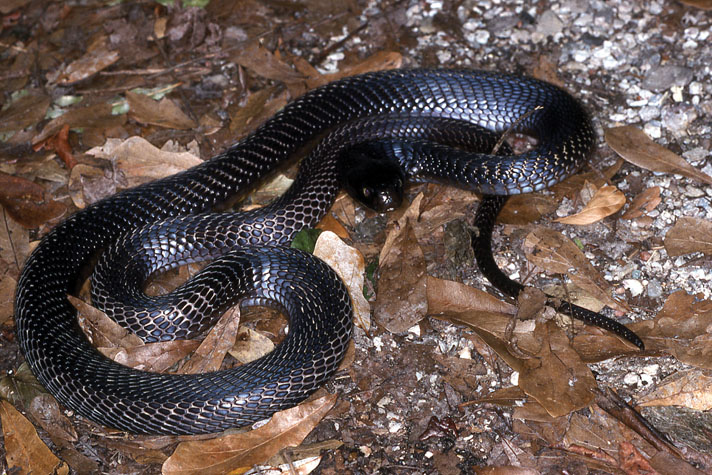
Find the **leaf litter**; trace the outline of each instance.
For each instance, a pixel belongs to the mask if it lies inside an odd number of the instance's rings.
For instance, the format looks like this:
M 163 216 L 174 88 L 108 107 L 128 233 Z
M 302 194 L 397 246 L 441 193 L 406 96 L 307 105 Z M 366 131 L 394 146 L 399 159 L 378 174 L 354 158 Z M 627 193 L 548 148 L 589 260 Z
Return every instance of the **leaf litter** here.
M 466 221 L 473 194 L 450 188 L 416 185 L 411 193 L 426 192 L 389 229 L 373 214 L 340 198 L 330 228 L 339 229 L 341 237 L 362 236 L 354 244 L 369 262 L 383 247 L 374 314 L 379 327 L 356 329 L 356 354 L 334 380 L 342 401 L 300 406 L 301 416 L 274 415 L 271 436 L 255 431 L 220 469 L 244 470 L 267 459 L 267 441 L 275 439 L 274 447 L 297 444 L 316 426 L 309 440 L 326 453 L 303 457 L 329 474 L 349 467 L 367 471 L 389 468 L 387 459 L 445 473 L 489 464 L 526 466 L 518 472 L 545 472 L 551 463 L 579 464 L 593 470 L 634 472 L 680 464 L 680 457 L 648 444 L 591 401 L 598 384 L 585 363 L 632 354 L 625 344 L 603 331 L 567 321 L 560 325 L 537 304 L 522 304 L 521 311 L 487 293 L 435 275 L 470 279 L 465 269 L 442 273 L 437 260 L 446 254 L 443 246 L 444 226 L 455 219 Z M 223 20 L 238 11 L 249 21 L 217 25 L 202 10 L 158 9 L 151 30 L 173 49 L 160 52 L 156 44 L 126 33 L 132 24 L 125 21 L 107 28 L 115 35 L 90 35 L 73 25 L 89 47 L 58 63 L 46 50 L 39 63 L 48 80 L 80 92 L 92 103 L 70 106 L 60 117 L 43 122 L 50 100 L 36 89 L 0 112 L 0 131 L 19 143 L 58 143 L 33 153 L 39 160 L 25 163 L 22 176 L 43 190 L 31 200 L 64 208 L 81 207 L 127 186 L 185 169 L 256 127 L 285 104 L 308 89 L 349 74 L 412 64 L 412 58 L 386 48 L 359 54 L 347 50 L 336 69 L 325 68 L 333 59 L 313 63 L 290 47 L 299 35 L 315 35 L 303 23 L 275 22 L 276 10 L 253 2 L 214 2 L 207 12 L 221 11 Z M 621 218 L 645 225 L 661 202 L 661 189 L 631 190 L 617 186 L 621 161 L 608 168 L 578 175 L 547 192 L 510 200 L 501 220 L 509 223 L 500 240 L 537 239 L 538 250 L 529 252 L 532 267 L 519 270 L 520 276 L 541 279 L 541 270 L 564 275 L 598 300 L 624 312 L 637 307 L 587 263 L 595 242 L 582 243 L 531 226 L 533 222 L 562 209 L 561 199 L 571 200 L 576 224 L 580 229 L 614 225 L 625 199 L 633 200 Z M 665 382 L 678 396 L 664 400 L 688 406 L 709 396 L 704 370 L 710 367 L 707 299 L 680 291 L 667 296 L 664 308 L 652 318 L 630 325 L 649 343 L 648 355 L 671 355 L 693 367 L 683 389 Z M 171 438 L 135 439 L 122 444 L 110 442 L 104 430 L 89 432 L 81 421 L 74 427 L 103 452 L 90 458 L 67 451 L 71 430 L 62 435 L 52 429 L 67 424 L 47 401 L 48 414 L 30 411 L 32 419 L 43 419 L 56 452 L 75 469 L 112 466 L 111 450 L 128 455 L 121 468 L 163 465 L 164 471 L 204 470 L 210 460 L 200 448 L 182 449 L 165 461 L 173 449 Z M 55 210 L 35 218 L 23 207 L 12 218 L 11 204 L 4 202 L 7 238 L 2 241 L 3 296 L 10 303 L 19 267 L 33 245 L 61 213 Z M 640 130 L 628 127 L 606 129 L 607 143 L 634 165 L 659 172 L 681 174 L 709 184 L 709 177 L 668 150 L 645 138 Z M 127 335 L 100 336 L 121 360 L 137 365 L 177 366 L 199 343 L 191 341 L 175 351 L 122 341 Z M 681 216 L 659 244 L 671 257 L 708 252 L 708 220 Z M 233 340 L 276 337 L 280 332 L 259 319 L 252 323 L 269 331 L 248 330 L 242 336 L 219 324 L 208 339 L 200 369 L 225 368 L 225 353 L 234 352 Z M 433 415 L 454 418 L 458 430 L 414 444 L 404 433 L 422 433 Z M 201 152 L 186 160 L 156 147 L 165 143 L 167 127 L 185 143 L 196 138 Z M 69 190 L 38 177 L 58 175 L 52 154 L 76 157 Z M 168 82 L 194 93 L 188 101 L 181 93 L 158 101 L 130 91 L 137 86 L 162 86 Z M 43 24 L 67 28 L 83 12 L 79 6 L 47 10 Z M 11 73 L 37 64 L 36 44 L 12 51 Z M 328 13 L 318 31 L 362 31 L 347 18 Z M 394 34 L 406 23 L 398 6 L 382 17 L 392 26 L 368 37 L 372 40 Z M 567 86 L 555 72 L 555 62 L 543 55 L 530 70 Z M 10 452 L 6 436 L 6 464 L 16 467 L 13 456 L 45 446 L 39 439 L 28 437 L 33 447 Z M 125 15 L 121 8 L 98 10 L 89 22 Z M 129 114 L 114 114 L 115 93 L 128 98 Z M 214 97 L 215 83 L 227 114 L 216 112 L 207 98 Z M 211 128 L 210 140 L 195 130 L 194 115 Z M 7 81 L 4 92 L 15 92 L 26 85 L 26 79 Z M 596 191 L 590 201 L 580 198 L 587 180 Z M 15 227 L 15 219 L 41 231 L 29 234 Z M 226 83 L 218 64 L 239 81 Z M 9 315 L 2 322 L 4 335 L 12 333 Z M 489 437 L 488 433 L 505 433 L 506 444 Z M 387 305 L 396 299 L 410 302 L 400 309 Z M 142 54 L 124 54 L 126 42 Z M 28 18 L 38 14 L 29 8 L 20 12 Z M 96 146 L 109 147 L 101 153 L 86 151 Z M 704 468 L 705 457 L 690 458 Z M 363 262 L 349 272 L 362 274 Z M 232 435 L 214 441 L 220 447 Z M 376 439 L 389 441 L 369 449 Z M 333 404 L 329 418 L 318 423 Z M 170 356 L 163 364 L 154 356 Z M 255 457 L 242 458 L 241 449 Z M 490 394 L 488 387 L 504 387 Z

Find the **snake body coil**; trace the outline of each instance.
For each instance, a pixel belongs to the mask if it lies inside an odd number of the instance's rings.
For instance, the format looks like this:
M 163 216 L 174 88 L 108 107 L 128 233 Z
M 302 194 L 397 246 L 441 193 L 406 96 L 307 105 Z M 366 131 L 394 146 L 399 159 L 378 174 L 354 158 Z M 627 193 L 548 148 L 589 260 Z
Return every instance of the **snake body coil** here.
M 178 434 L 214 432 L 260 420 L 303 399 L 334 373 L 344 354 L 351 330 L 351 306 L 344 287 L 326 266 L 295 251 L 271 245 L 288 243 L 299 229 L 316 224 L 330 206 L 338 190 L 338 157 L 350 146 L 367 140 L 397 138 L 447 142 L 447 130 L 429 132 L 428 123 L 451 119 L 465 121 L 498 133 L 513 127 L 534 133 L 540 139 L 536 148 L 521 155 L 504 157 L 479 154 L 441 170 L 424 162 L 410 171 L 427 177 L 436 174 L 474 190 L 500 195 L 541 190 L 576 172 L 596 140 L 588 116 L 574 99 L 557 87 L 529 78 L 477 71 L 405 70 L 359 75 L 317 88 L 290 104 L 258 130 L 223 153 L 191 170 L 111 196 L 73 215 L 50 232 L 28 259 L 20 278 L 16 297 L 15 316 L 19 345 L 38 380 L 63 404 L 95 422 L 132 432 Z M 290 335 L 274 352 L 254 362 L 232 370 L 196 375 L 161 375 L 130 369 L 108 360 L 92 347 L 77 325 L 76 312 L 66 297 L 78 289 L 85 267 L 99 251 L 109 249 L 98 265 L 109 270 L 93 283 L 93 300 L 147 341 L 192 337 L 206 327 L 171 309 L 165 314 L 153 309 L 157 299 L 148 299 L 135 290 L 150 272 L 227 254 L 205 269 L 200 280 L 215 284 L 209 292 L 190 282 L 178 289 L 178 308 L 186 314 L 221 310 L 234 303 L 237 294 L 244 304 L 270 304 L 284 309 L 290 320 Z M 281 200 L 263 210 L 240 214 L 209 213 L 212 208 L 245 191 L 317 137 L 327 137 L 302 163 L 296 183 Z M 132 261 L 122 260 L 124 246 L 140 250 Z M 124 297 L 138 304 L 120 308 L 116 301 Z M 235 246 L 260 246 L 254 249 L 231 251 Z M 220 295 L 227 295 L 227 302 L 218 302 Z

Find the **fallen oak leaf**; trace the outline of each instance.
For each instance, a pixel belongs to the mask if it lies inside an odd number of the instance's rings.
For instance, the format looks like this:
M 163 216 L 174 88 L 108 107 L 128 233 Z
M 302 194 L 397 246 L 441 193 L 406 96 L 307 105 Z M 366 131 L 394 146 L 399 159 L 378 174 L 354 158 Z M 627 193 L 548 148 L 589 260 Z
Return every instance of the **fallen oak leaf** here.
M 50 198 L 42 186 L 29 180 L 0 172 L 0 202 L 12 219 L 26 229 L 33 229 L 47 222 L 60 217 L 66 212 L 66 205 Z
M 367 331 L 370 329 L 370 304 L 363 295 L 365 268 L 365 262 L 362 254 L 356 249 L 347 245 L 334 233 L 330 231 L 324 231 L 318 237 L 314 250 L 314 255 L 325 261 L 339 276 L 345 284 L 349 292 L 353 306 L 355 323 L 361 328 Z
M 712 222 L 700 218 L 690 217 L 681 217 L 676 221 L 674 225 L 666 234 L 663 242 L 667 253 L 670 257 L 674 257 L 695 252 L 700 252 L 707 255 L 712 254 Z
M 239 306 L 235 306 L 223 314 L 216 324 L 212 327 L 205 338 L 195 351 L 190 360 L 183 365 L 179 372 L 187 374 L 192 374 L 219 370 L 223 360 L 228 351 L 232 348 L 236 341 L 240 319 L 240 310 Z
M 625 312 L 631 311 L 624 302 L 617 301 L 610 296 L 610 284 L 598 273 L 575 243 L 561 233 L 544 227 L 538 226 L 526 236 L 523 247 L 528 260 L 548 272 L 568 275 L 575 284 L 594 296 L 600 301 L 617 310 Z
M 379 272 L 378 289 L 374 310 L 374 318 L 392 333 L 401 333 L 406 331 L 425 317 L 427 312 L 427 282 L 426 266 L 423 252 L 419 244 L 412 223 L 418 219 L 420 207 L 423 197 L 422 192 L 414 200 L 398 221 L 392 223 L 379 257 Z
M 134 136 L 125 140 L 117 139 L 108 139 L 103 146 L 93 148 L 86 152 L 87 154 L 114 161 L 119 170 L 125 174 L 128 181 L 127 187 L 132 187 L 153 180 L 176 174 L 204 162 L 199 158 L 188 152 L 167 152 L 156 147 L 142 137 Z
M 605 130 L 604 136 L 608 145 L 622 157 L 633 164 L 650 171 L 678 174 L 694 179 L 707 184 L 712 184 L 712 177 L 694 167 L 678 155 L 652 141 L 642 130 L 633 126 L 623 126 Z
M 65 123 L 55 135 L 49 137 L 43 141 L 33 145 L 33 150 L 38 151 L 42 149 L 51 150 L 55 152 L 62 160 L 65 164 L 66 168 L 70 170 L 76 166 L 77 162 L 73 155 L 68 141 L 69 125 Z
M 712 409 L 712 377 L 707 372 L 697 369 L 693 369 L 674 373 L 663 380 L 650 392 L 637 399 L 637 406 L 681 406 L 700 411 L 707 411 Z
M 32 423 L 28 420 L 7 401 L 1 400 L 0 405 L 0 418 L 4 439 L 5 455 L 8 469 L 14 473 L 23 474 L 38 473 L 68 473 L 69 469 L 60 459 L 55 456 L 39 437 Z
M 647 212 L 654 210 L 661 201 L 660 192 L 660 187 L 654 186 L 655 187 L 648 188 L 636 196 L 632 202 L 629 208 L 621 217 L 621 219 L 634 219 L 642 216 Z
M 118 61 L 120 57 L 119 52 L 108 48 L 108 37 L 103 36 L 90 45 L 86 54 L 67 65 L 64 69 L 60 71 L 53 82 L 62 85 L 66 85 L 74 83 L 87 78 L 108 67 Z
M 192 129 L 196 127 L 196 123 L 181 110 L 176 103 L 166 97 L 157 101 L 145 95 L 127 91 L 125 95 L 129 105 L 129 116 L 141 123 L 155 125 L 161 127 L 184 130 Z
M 606 185 L 599 188 L 585 207 L 578 213 L 565 217 L 554 220 L 564 224 L 583 225 L 588 225 L 599 221 L 606 217 L 618 212 L 626 203 L 625 195 L 618 190 L 615 186 Z
M 253 465 L 265 462 L 278 452 L 286 447 L 299 445 L 304 439 L 331 409 L 337 400 L 336 394 L 323 397 L 274 414 L 268 423 L 257 429 L 239 434 L 229 434 L 213 440 L 181 442 L 174 452 L 163 464 L 161 472 L 165 475 L 206 475 L 227 473 L 240 474 L 250 469 Z

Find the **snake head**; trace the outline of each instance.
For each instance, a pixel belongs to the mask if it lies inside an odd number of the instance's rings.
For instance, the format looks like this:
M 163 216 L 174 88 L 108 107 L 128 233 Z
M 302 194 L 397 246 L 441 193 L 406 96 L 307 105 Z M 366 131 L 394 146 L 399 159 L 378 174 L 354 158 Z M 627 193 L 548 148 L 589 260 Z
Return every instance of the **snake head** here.
M 397 209 L 403 201 L 403 191 L 405 180 L 405 175 L 397 161 L 390 156 L 379 142 L 372 142 L 357 145 L 346 150 L 343 154 L 340 161 L 340 172 L 342 184 L 346 190 L 353 198 L 377 212 L 385 212 Z

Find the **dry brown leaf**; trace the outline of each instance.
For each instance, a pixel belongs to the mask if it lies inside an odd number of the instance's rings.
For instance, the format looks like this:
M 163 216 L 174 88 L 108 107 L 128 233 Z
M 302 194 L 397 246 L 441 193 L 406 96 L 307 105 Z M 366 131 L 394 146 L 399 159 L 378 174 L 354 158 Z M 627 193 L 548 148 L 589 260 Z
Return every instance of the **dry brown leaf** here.
M 420 217 L 415 224 L 416 235 L 420 238 L 426 238 L 442 226 L 456 219 L 464 217 L 468 211 L 468 206 L 478 200 L 477 196 L 469 190 L 463 190 L 455 187 L 447 186 L 428 186 L 423 198 Z
M 551 321 L 543 325 L 537 325 L 533 336 L 540 342 L 540 350 L 529 359 L 524 360 L 520 369 L 519 386 L 524 392 L 541 404 L 552 417 L 559 417 L 590 405 L 593 400 L 592 389 L 598 385 L 591 371 L 569 344 L 568 337 Z
M 0 405 L 0 420 L 2 424 L 7 466 L 12 473 L 23 474 L 69 473 L 68 466 L 55 456 L 39 437 L 33 425 L 7 401 L 1 400 Z
M 4 208 L 2 210 L 0 225 L 0 259 L 4 262 L 3 269 L 5 269 L 8 275 L 15 279 L 19 276 L 21 267 L 30 252 L 29 237 L 28 231 L 15 221 L 10 219 Z
M 664 305 L 663 309 L 651 320 L 630 324 L 629 328 L 644 339 L 647 351 L 661 351 L 669 354 L 684 363 L 707 369 L 712 369 L 712 301 L 703 299 L 701 295 L 690 295 L 683 291 L 677 291 L 669 296 Z
M 395 69 L 401 67 L 403 63 L 403 57 L 400 53 L 392 51 L 378 51 L 361 62 L 355 65 L 349 67 L 343 68 L 338 72 L 331 74 L 322 75 L 317 77 L 310 78 L 307 82 L 309 88 L 313 88 L 342 78 L 368 72 Z
M 103 168 L 81 163 L 72 168 L 69 179 L 68 187 L 70 195 L 74 204 L 77 208 L 81 209 L 103 198 L 111 195 L 115 193 L 117 188 L 117 181 L 108 176 Z
M 707 372 L 693 369 L 674 373 L 659 383 L 652 392 L 646 394 L 637 400 L 637 406 L 682 406 L 701 411 L 706 411 L 712 409 L 712 376 Z
M 273 350 L 276 347 L 270 338 L 255 330 L 248 328 L 240 328 L 234 345 L 229 351 L 230 355 L 243 364 L 253 361 L 265 355 Z
M 706 10 L 712 10 L 712 0 L 681 0 L 681 3 L 691 6 Z
M 108 38 L 104 37 L 90 46 L 89 50 L 83 56 L 67 65 L 64 69 L 59 72 L 54 82 L 61 85 L 68 85 L 85 79 L 110 66 L 119 60 L 120 56 L 118 51 L 109 49 L 108 44 Z
M 114 161 L 118 169 L 123 172 L 127 179 L 127 187 L 132 187 L 142 183 L 175 174 L 202 163 L 201 159 L 188 152 L 167 152 L 157 148 L 141 137 L 134 136 L 125 140 L 117 139 L 108 139 L 103 146 L 90 149 L 87 154 Z
M 13 316 L 15 293 L 17 282 L 14 277 L 6 273 L 0 277 L 0 325 L 5 325 Z
M 143 344 L 138 346 L 124 347 L 99 347 L 98 350 L 108 357 L 120 364 L 145 371 L 159 372 L 163 372 L 171 368 L 177 363 L 185 358 L 192 352 L 196 350 L 200 344 L 200 341 L 190 340 L 175 340 L 160 342 Z
M 226 435 L 212 440 L 184 442 L 178 445 L 174 453 L 167 459 L 162 468 L 164 475 L 204 475 L 230 473 L 243 473 L 256 464 L 263 463 L 279 451 L 287 447 L 299 445 L 304 439 L 332 408 L 337 399 L 337 395 L 329 395 L 274 414 L 269 422 L 257 429 L 244 433 Z
M 80 299 L 71 295 L 67 295 L 68 300 L 78 310 L 78 322 L 84 333 L 96 347 L 113 348 L 129 348 L 144 345 L 141 339 L 114 321 L 103 312 Z
M 287 103 L 289 96 L 288 91 L 282 91 L 274 97 L 271 97 L 279 90 L 275 87 L 263 89 L 249 96 L 245 105 L 232 114 L 229 129 L 235 135 L 235 139 L 240 139 L 255 129 L 271 117 Z
M 478 311 L 492 313 L 500 313 L 513 316 L 518 312 L 516 306 L 507 303 L 483 291 L 458 282 L 440 279 L 428 276 L 427 285 L 428 315 L 457 315 L 461 313 L 472 313 Z
M 63 127 L 68 126 L 71 128 L 107 128 L 119 126 L 126 123 L 126 114 L 116 115 L 112 114 L 112 106 L 108 103 L 98 103 L 84 106 L 73 107 L 60 116 L 53 119 L 47 123 L 39 133 L 32 138 L 32 144 L 35 145 L 57 134 Z
M 224 313 L 218 321 L 213 327 L 187 363 L 180 368 L 180 373 L 192 374 L 219 370 L 223 360 L 229 350 L 232 348 L 236 341 L 240 319 L 240 306 L 236 306 Z
M 554 220 L 565 224 L 580 225 L 588 225 L 596 222 L 619 211 L 625 205 L 626 201 L 625 195 L 614 186 L 605 185 L 598 189 L 592 198 L 584 208 L 579 213 Z
M 708 255 L 712 253 L 712 222 L 704 219 L 692 217 L 681 217 L 676 221 L 674 226 L 666 233 L 664 240 L 664 244 L 666 251 L 670 257 L 674 257 L 695 252 L 701 252 Z
M 318 224 L 316 228 L 324 231 L 328 231 L 332 232 L 342 239 L 349 239 L 350 235 L 347 229 L 336 219 L 330 214 L 327 214 Z
M 638 218 L 654 210 L 661 201 L 660 192 L 660 187 L 654 186 L 655 187 L 648 188 L 636 196 L 629 208 L 621 217 L 621 219 L 633 219 Z
M 125 93 L 130 109 L 129 116 L 141 123 L 155 125 L 161 127 L 183 130 L 194 129 L 197 125 L 189 116 L 185 114 L 175 102 L 165 97 L 159 101 L 157 101 L 145 95 L 128 91 Z
M 536 193 L 514 195 L 509 197 L 505 205 L 497 217 L 497 222 L 522 226 L 532 223 L 540 219 L 543 215 L 554 212 L 558 206 L 556 201 L 552 196 Z
M 678 155 L 652 141 L 642 130 L 633 126 L 623 126 L 605 130 L 605 139 L 608 145 L 622 157 L 631 163 L 650 171 L 678 174 L 694 179 L 707 184 L 712 184 L 712 178 L 694 167 Z
M 356 249 L 347 245 L 335 234 L 329 231 L 324 231 L 318 237 L 313 254 L 326 262 L 339 276 L 347 287 L 353 305 L 355 324 L 366 331 L 370 330 L 370 304 L 363 295 L 365 268 L 365 262 L 362 254 Z
M 480 475 L 541 475 L 541 473 L 535 469 L 516 466 L 498 466 L 494 467 L 484 467 L 480 469 L 478 467 L 477 474 Z
M 598 300 L 615 309 L 626 312 L 630 310 L 626 304 L 613 299 L 610 295 L 610 286 L 589 262 L 581 250 L 568 238 L 556 231 L 543 227 L 536 227 L 525 239 L 523 247 L 528 260 L 548 272 L 568 275 L 575 284 L 594 296 Z
M 302 74 L 280 59 L 257 41 L 255 41 L 242 48 L 241 48 L 231 55 L 232 61 L 252 71 L 259 76 L 269 79 L 291 83 L 303 81 L 307 78 Z
M 417 220 L 423 195 L 419 194 L 413 201 L 402 217 L 398 221 L 393 223 L 387 236 L 379 258 L 379 273 L 378 288 L 374 310 L 374 318 L 392 333 L 401 333 L 406 331 L 425 317 L 427 310 L 426 266 L 423 254 L 411 223 Z
M 11 218 L 27 229 L 33 229 L 51 220 L 59 218 L 66 212 L 66 205 L 60 202 L 52 200 L 45 192 L 43 187 L 33 182 L 20 177 L 11 176 L 0 172 L 0 202 Z
M 578 196 L 586 183 L 590 183 L 596 187 L 601 187 L 608 183 L 615 174 L 619 171 L 625 161 L 619 158 L 613 165 L 601 171 L 595 169 L 586 173 L 579 173 L 570 177 L 562 182 L 557 184 L 550 188 L 550 191 L 554 192 L 555 198 L 552 200 L 556 203 L 564 196 L 571 198 Z M 528 195 L 521 195 L 526 198 Z
M 58 441 L 69 442 L 76 442 L 78 439 L 78 435 L 71 422 L 68 417 L 64 415 L 62 410 L 54 397 L 48 393 L 44 393 L 33 398 L 29 408 L 29 412 L 45 431 L 47 431 L 54 442 L 58 445 Z
M 0 133 L 16 132 L 24 129 L 41 121 L 44 117 L 51 101 L 49 97 L 42 91 L 35 89 L 31 89 L 14 101 L 6 108 L 0 111 Z

